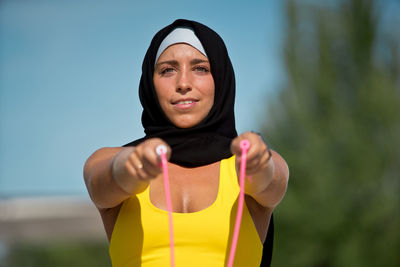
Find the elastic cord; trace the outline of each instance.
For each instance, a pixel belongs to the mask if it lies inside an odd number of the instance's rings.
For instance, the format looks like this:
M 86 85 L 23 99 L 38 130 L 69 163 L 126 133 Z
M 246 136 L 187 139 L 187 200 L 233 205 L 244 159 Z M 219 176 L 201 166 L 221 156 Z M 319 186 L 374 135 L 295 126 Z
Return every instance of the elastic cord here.
M 230 251 L 228 263 L 227 267 L 231 267 L 233 266 L 239 234 L 243 211 L 244 199 L 244 192 L 245 176 L 247 156 L 247 152 L 250 146 L 249 141 L 243 139 L 240 143 L 241 153 L 240 172 L 239 183 L 240 189 L 238 201 L 238 206 L 233 235 Z
M 172 208 L 172 204 L 170 188 L 168 170 L 167 160 L 166 156 L 166 152 L 167 150 L 165 146 L 161 145 L 156 148 L 157 155 L 158 153 L 161 158 L 161 164 L 163 172 L 164 180 L 164 186 L 166 201 L 168 213 L 169 223 L 169 228 L 170 250 L 170 257 L 171 267 L 175 267 L 174 248 L 174 240 L 173 227 Z

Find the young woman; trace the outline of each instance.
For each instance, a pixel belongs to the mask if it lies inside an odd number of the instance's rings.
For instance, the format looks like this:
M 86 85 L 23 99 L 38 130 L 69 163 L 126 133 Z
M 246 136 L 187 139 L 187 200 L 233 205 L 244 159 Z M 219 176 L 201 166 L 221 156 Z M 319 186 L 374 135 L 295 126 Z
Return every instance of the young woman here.
M 239 189 L 237 176 L 241 154 L 239 144 L 244 138 L 250 142 L 246 173 L 252 177 L 252 183 L 247 182 L 245 189 L 245 205 L 234 266 L 260 266 L 262 260 L 264 266 L 269 266 L 272 247 L 272 213 L 285 194 L 288 178 L 288 167 L 280 154 L 270 150 L 258 134 L 247 132 L 237 136 L 234 118 L 235 81 L 233 69 L 224 43 L 218 34 L 204 25 L 193 21 L 178 20 L 161 30 L 154 36 L 143 62 L 139 93 L 143 108 L 142 121 L 146 136 L 122 147 L 98 149 L 87 161 L 84 168 L 85 181 L 91 198 L 99 210 L 110 242 L 110 254 L 113 266 L 169 266 L 169 249 L 168 218 L 159 157 L 156 152 L 156 147 L 161 144 L 167 147 L 168 166 L 172 199 L 176 266 L 226 266 L 236 213 Z

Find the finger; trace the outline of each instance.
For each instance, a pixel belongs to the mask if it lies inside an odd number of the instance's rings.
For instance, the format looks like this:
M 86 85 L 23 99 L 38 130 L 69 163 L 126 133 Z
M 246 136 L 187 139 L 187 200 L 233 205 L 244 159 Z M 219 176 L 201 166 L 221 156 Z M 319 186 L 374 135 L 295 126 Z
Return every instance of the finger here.
M 263 167 L 261 166 L 268 158 L 268 151 L 267 146 L 262 142 L 257 143 L 259 144 L 253 145 L 253 150 L 249 151 L 246 170 L 251 172 L 259 170 L 259 169 Z
M 156 145 L 154 144 L 145 147 L 142 153 L 142 161 L 146 162 L 147 164 L 148 165 L 153 167 L 154 168 L 159 168 L 159 161 L 158 156 L 156 152 Z
M 267 149 L 266 153 L 263 156 L 260 161 L 260 164 L 261 168 L 266 168 L 271 160 L 272 160 L 272 153 L 270 149 Z
M 137 174 L 137 178 L 141 180 L 148 180 L 154 177 L 154 176 L 149 175 L 147 171 L 145 170 L 143 165 L 138 165 L 140 166 L 134 166 L 134 167 L 136 170 Z
M 262 154 L 266 147 L 266 146 L 262 139 L 261 139 L 259 135 L 258 135 L 254 133 L 248 132 L 244 134 L 245 138 L 249 141 L 251 145 L 248 151 L 248 155 L 249 159 L 252 159 L 254 157 L 260 156 L 261 152 Z
M 132 177 L 137 177 L 138 175 L 137 176 L 137 171 L 133 164 L 130 162 L 128 162 L 130 163 L 125 165 L 127 173 Z
M 269 150 L 267 146 L 261 138 L 258 138 L 258 143 L 254 147 L 255 150 L 251 151 L 249 157 L 249 168 L 254 168 L 260 165 L 264 164 L 269 157 Z
M 261 164 L 260 163 L 261 157 L 259 156 L 255 157 L 254 156 L 251 160 L 247 160 L 246 166 L 246 170 L 250 170 L 259 167 L 257 166 Z
M 231 143 L 231 147 L 230 147 L 232 154 L 241 155 L 240 142 L 243 139 L 239 136 L 235 138 L 234 138 L 232 142 Z
M 143 180 L 147 180 L 151 178 L 152 178 L 146 170 L 143 162 L 140 158 L 137 151 L 134 151 L 131 155 L 129 159 L 129 161 L 131 168 L 131 173 L 133 173 L 133 175 L 139 179 Z
M 231 144 L 231 151 L 232 153 L 238 155 L 236 156 L 241 156 L 243 151 L 242 144 L 243 141 L 248 141 L 249 146 L 248 147 L 246 146 L 247 153 L 252 145 L 249 139 L 247 138 L 246 138 L 244 134 L 242 134 L 234 139 Z
M 266 150 L 268 151 L 262 155 L 258 161 L 258 164 L 248 166 L 250 167 L 248 168 L 246 168 L 246 173 L 250 174 L 254 174 L 259 172 L 267 168 L 272 156 L 270 150 Z
M 157 176 L 161 171 L 161 169 L 158 162 L 158 157 L 155 152 L 154 152 L 150 150 L 144 153 L 142 160 L 144 167 L 144 168 L 148 173 L 149 175 L 153 176 Z

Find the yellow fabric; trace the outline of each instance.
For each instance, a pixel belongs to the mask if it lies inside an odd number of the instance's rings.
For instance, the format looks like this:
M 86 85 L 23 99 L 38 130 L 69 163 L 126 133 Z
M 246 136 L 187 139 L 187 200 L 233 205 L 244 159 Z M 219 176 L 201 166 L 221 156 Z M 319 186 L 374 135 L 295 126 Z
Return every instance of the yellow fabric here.
M 237 209 L 237 200 L 239 188 L 235 167 L 235 161 L 234 157 L 222 160 L 220 166 L 220 177 L 218 193 L 215 202 L 208 207 L 200 211 L 191 213 L 173 213 L 175 248 L 175 267 L 223 267 L 227 264 Z M 149 187 L 143 192 L 130 198 L 123 203 L 114 228 L 110 244 L 110 256 L 114 267 L 157 267 L 170 266 L 170 258 L 168 213 L 154 206 L 151 202 L 149 196 Z M 262 244 L 246 205 L 244 205 L 243 215 L 234 266 L 249 267 L 260 267 L 262 252 Z

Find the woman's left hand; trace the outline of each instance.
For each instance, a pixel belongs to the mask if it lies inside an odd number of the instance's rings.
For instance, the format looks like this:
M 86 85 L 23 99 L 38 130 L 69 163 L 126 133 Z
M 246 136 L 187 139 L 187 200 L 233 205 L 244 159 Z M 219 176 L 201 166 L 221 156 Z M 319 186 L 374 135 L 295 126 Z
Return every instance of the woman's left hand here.
M 241 153 L 240 142 L 243 140 L 248 140 L 250 144 L 247 154 L 246 174 L 251 175 L 257 174 L 264 171 L 264 170 L 268 169 L 272 154 L 265 143 L 262 139 L 260 135 L 252 132 L 245 132 L 239 136 L 234 139 L 231 144 L 231 152 L 236 155 L 236 169 L 239 170 L 240 163 L 241 159 Z
M 236 154 L 236 170 L 238 174 L 240 169 L 241 153 L 240 142 L 246 138 L 250 143 L 250 147 L 247 155 L 246 174 L 252 177 L 252 183 L 245 182 L 245 193 L 257 201 L 261 206 L 273 209 L 281 200 L 285 194 L 288 182 L 289 170 L 285 161 L 277 152 L 270 150 L 262 139 L 258 134 L 251 132 L 245 132 L 233 140 L 231 144 L 231 149 L 232 153 Z

